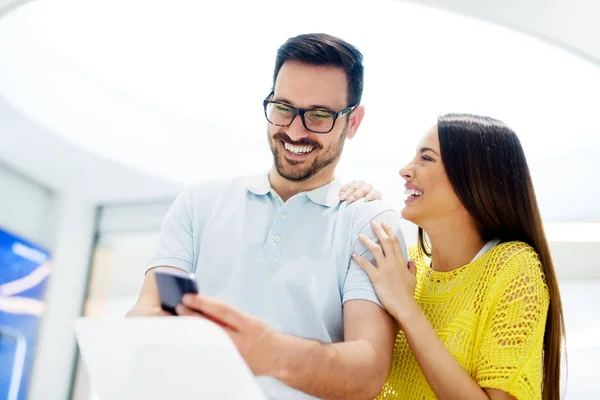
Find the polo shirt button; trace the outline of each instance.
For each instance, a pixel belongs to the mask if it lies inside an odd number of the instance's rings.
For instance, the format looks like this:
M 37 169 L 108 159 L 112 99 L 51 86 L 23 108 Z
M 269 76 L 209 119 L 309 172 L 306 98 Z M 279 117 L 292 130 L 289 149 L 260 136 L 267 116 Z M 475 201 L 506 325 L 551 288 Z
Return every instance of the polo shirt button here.
M 287 214 L 283 213 L 282 212 L 281 218 L 282 220 L 286 220 L 287 218 Z
M 278 235 L 277 235 L 273 237 L 273 239 L 275 242 L 279 242 L 281 239 L 282 238 Z

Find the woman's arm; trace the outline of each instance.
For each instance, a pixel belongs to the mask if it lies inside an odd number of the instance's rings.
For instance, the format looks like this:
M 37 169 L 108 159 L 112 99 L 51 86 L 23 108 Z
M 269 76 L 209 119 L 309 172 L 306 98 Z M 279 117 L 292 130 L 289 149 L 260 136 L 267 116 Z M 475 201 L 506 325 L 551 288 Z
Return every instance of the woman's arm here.
M 414 291 L 416 284 L 416 269 L 413 262 L 407 264 L 402 255 L 399 242 L 388 226 L 374 223 L 372 225 L 380 241 L 381 247 L 366 237 L 360 239 L 374 256 L 377 266 L 373 266 L 369 261 L 355 254 L 354 259 L 369 275 L 381 302 L 396 320 L 403 331 L 420 367 L 433 391 L 440 400 L 453 399 L 494 400 L 515 399 L 506 392 L 494 389 L 482 389 L 474 379 L 467 373 L 446 348 L 414 299 Z

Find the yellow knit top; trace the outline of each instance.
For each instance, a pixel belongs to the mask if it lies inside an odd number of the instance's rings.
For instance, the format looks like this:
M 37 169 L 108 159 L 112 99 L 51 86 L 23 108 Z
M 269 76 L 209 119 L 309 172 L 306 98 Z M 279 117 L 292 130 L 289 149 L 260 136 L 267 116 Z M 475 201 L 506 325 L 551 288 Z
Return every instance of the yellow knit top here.
M 532 247 L 522 242 L 508 242 L 499 244 L 480 257 L 468 264 L 450 272 L 436 272 L 429 267 L 429 259 L 414 246 L 410 250 L 410 255 L 417 265 L 417 279 L 415 299 L 442 341 L 453 356 L 481 387 L 499 389 L 509 393 L 519 400 L 530 399 L 541 399 L 541 391 L 543 368 L 543 341 L 549 301 L 549 294 L 540 260 Z M 421 370 L 402 332 L 399 332 L 395 344 L 391 371 L 378 399 L 424 400 L 436 398 Z

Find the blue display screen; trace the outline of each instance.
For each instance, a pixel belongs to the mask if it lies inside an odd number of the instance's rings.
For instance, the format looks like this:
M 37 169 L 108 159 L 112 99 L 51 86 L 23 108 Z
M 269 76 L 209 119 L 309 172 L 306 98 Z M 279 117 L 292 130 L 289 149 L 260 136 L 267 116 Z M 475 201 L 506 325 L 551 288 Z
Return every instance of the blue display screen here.
M 39 325 L 45 309 L 44 296 L 47 282 L 50 271 L 50 254 L 44 248 L 6 230 L 0 228 L 0 399 L 15 400 L 25 400 L 27 393 L 38 334 Z

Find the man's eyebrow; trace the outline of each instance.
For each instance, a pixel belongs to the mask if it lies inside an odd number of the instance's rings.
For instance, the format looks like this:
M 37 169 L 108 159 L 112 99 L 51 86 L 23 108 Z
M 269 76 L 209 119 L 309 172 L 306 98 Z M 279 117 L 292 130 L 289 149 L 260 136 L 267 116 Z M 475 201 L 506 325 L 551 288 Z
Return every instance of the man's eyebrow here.
M 320 109 L 328 111 L 333 111 L 335 110 L 331 107 L 326 106 L 322 105 L 314 104 L 309 106 L 307 109 Z M 279 98 L 275 99 L 275 97 L 273 101 L 284 103 L 296 108 L 299 108 L 292 104 L 292 102 L 284 98 Z

